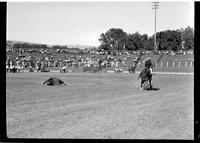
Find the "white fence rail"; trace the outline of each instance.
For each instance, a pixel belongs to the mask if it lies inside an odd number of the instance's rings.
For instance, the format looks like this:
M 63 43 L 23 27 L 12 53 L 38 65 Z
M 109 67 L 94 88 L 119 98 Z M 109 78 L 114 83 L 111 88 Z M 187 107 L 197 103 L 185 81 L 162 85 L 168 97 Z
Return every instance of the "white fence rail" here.
M 156 63 L 158 62 L 155 63 L 155 67 L 173 67 L 171 68 L 176 67 L 193 67 L 194 65 L 194 61 L 175 61 L 171 62 L 167 61 L 168 62 L 160 62 Z

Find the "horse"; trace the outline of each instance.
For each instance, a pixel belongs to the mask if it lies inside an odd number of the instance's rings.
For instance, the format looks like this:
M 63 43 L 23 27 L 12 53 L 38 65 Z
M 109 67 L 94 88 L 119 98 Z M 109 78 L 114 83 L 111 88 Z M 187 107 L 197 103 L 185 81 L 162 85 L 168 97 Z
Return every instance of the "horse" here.
M 150 69 L 146 67 L 145 67 L 140 73 L 138 77 L 139 80 L 141 76 L 141 89 L 139 90 L 143 90 L 146 83 L 149 81 L 150 89 L 152 89 L 152 85 L 151 82 L 152 78 L 152 74 L 150 74 Z

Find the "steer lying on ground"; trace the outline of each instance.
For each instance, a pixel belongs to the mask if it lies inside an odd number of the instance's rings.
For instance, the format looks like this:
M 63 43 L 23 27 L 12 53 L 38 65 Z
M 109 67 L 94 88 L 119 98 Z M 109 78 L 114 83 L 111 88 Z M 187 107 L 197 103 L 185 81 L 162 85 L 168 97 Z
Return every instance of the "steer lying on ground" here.
M 52 77 L 54 78 L 50 78 L 45 81 L 44 81 L 43 85 L 46 85 L 44 84 L 52 86 L 65 85 L 70 85 L 65 83 L 64 82 L 56 77 Z

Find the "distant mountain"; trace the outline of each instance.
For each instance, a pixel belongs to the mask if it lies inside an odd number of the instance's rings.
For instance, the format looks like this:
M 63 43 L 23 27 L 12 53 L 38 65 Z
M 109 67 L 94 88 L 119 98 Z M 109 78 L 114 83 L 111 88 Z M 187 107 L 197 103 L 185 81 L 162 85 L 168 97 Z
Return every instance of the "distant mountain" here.
M 76 48 L 83 49 L 88 48 L 89 49 L 94 47 L 97 48 L 97 46 L 85 45 L 49 45 L 47 44 L 48 47 L 57 46 L 67 46 L 69 48 Z M 41 43 L 26 42 L 22 41 L 11 40 L 7 40 L 7 43 L 8 45 L 13 44 L 19 43 L 22 44 L 26 43 L 27 44 L 37 44 L 41 45 Z
M 7 40 L 7 43 L 11 44 L 10 43 L 14 44 L 18 43 L 23 44 L 25 43 L 30 44 L 38 44 L 40 43 L 27 42 L 21 41 L 11 40 Z
M 97 48 L 97 46 L 83 45 L 68 45 L 67 44 L 68 48 L 73 48 L 71 47 L 82 49 L 89 48 L 87 49 L 92 48 L 94 47 Z

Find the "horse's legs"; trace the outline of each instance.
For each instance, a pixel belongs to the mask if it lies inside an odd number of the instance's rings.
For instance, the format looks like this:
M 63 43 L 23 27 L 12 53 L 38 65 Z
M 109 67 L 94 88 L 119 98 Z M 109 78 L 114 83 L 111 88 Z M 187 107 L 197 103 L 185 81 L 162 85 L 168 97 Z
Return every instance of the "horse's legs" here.
M 143 85 L 143 87 L 147 84 L 148 80 L 146 80 Z
M 141 89 L 143 86 L 144 80 L 141 80 Z
M 144 85 L 145 85 L 147 81 L 143 80 L 141 80 L 141 86 L 140 90 L 143 90 L 144 89 Z
M 150 81 L 149 79 L 150 87 L 152 89 L 151 79 Z

